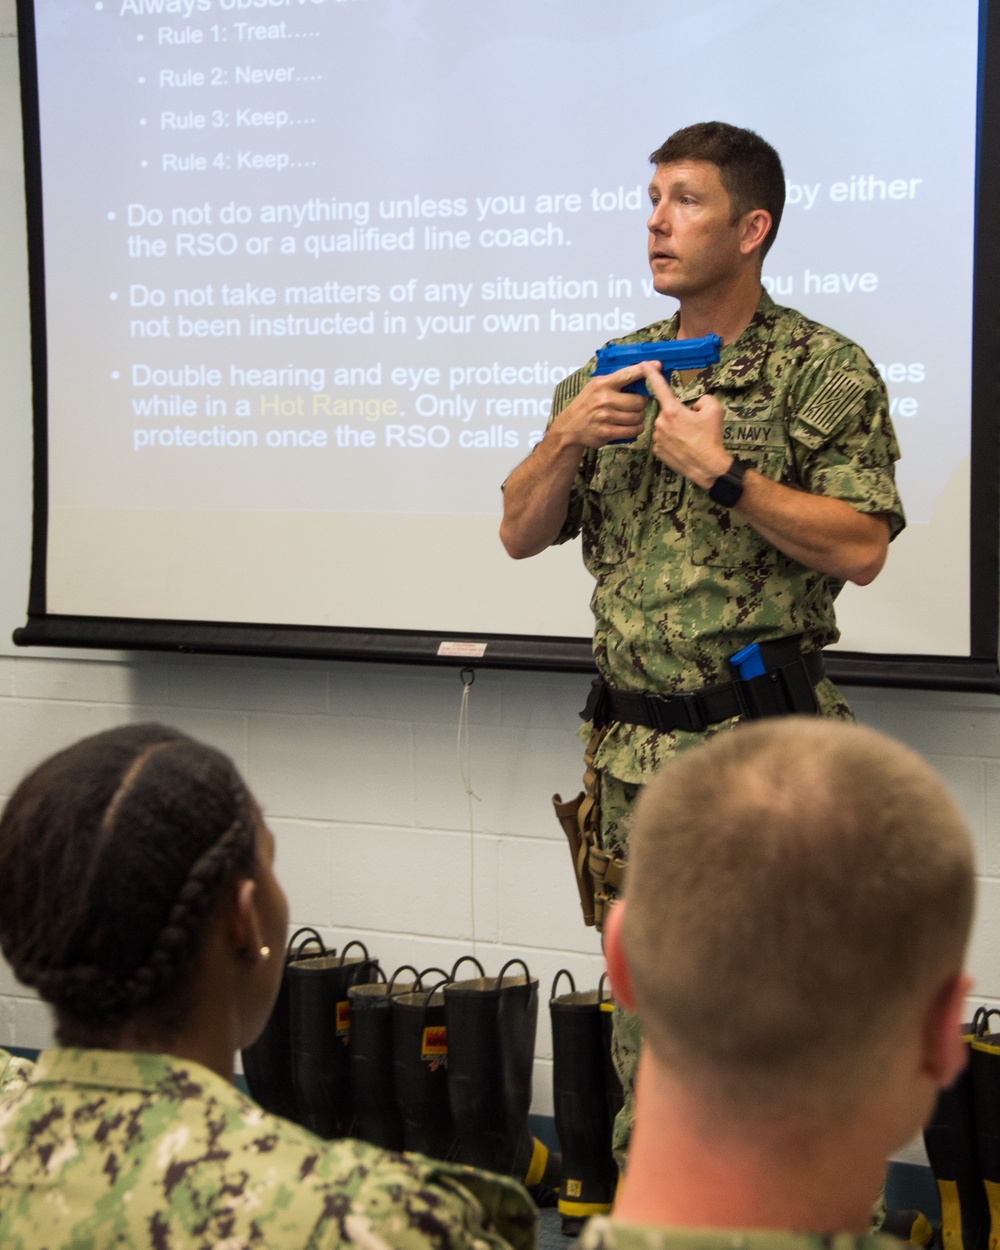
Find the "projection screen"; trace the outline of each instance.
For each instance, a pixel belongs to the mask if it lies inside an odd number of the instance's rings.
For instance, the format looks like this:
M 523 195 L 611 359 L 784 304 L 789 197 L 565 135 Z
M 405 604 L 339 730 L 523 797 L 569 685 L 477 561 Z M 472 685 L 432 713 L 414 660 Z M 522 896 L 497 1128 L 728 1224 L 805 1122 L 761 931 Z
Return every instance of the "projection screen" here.
M 995 189 L 981 153 L 992 140 L 986 6 L 977 0 L 739 0 L 615 0 L 19 0 L 32 274 L 37 470 L 32 600 L 22 642 L 217 648 L 367 653 L 436 655 L 440 638 L 486 643 L 484 661 L 586 664 L 590 585 L 576 542 L 522 563 L 509 560 L 497 540 L 501 481 L 543 434 L 554 385 L 608 340 L 673 312 L 674 303 L 653 293 L 645 261 L 648 155 L 676 127 L 716 117 L 759 130 L 782 153 L 788 184 L 786 213 L 763 275 L 772 295 L 859 341 L 884 375 L 903 456 L 897 473 L 909 520 L 880 579 L 840 596 L 841 650 L 891 671 L 895 660 L 943 665 L 954 675 L 972 657 L 996 673 L 996 529 L 995 396 L 975 386 L 973 342 L 995 341 L 995 319 L 981 285 L 986 243 L 976 239 L 977 133 L 980 145 L 979 213 Z

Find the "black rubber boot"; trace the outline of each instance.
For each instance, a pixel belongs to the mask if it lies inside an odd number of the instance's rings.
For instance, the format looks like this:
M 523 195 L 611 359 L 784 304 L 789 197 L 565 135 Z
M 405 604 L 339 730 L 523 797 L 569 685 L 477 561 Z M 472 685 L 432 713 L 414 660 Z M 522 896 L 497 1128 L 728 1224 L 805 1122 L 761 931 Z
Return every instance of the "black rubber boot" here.
M 339 956 L 330 954 L 295 960 L 288 967 L 291 1008 L 291 1041 L 296 1096 L 305 1126 L 326 1139 L 350 1134 L 353 1119 L 348 1048 L 350 1028 L 350 1003 L 346 992 L 351 985 L 371 982 L 378 965 L 361 942 L 350 942 Z M 352 947 L 359 947 L 364 955 L 347 958 Z
M 546 1147 L 528 1132 L 538 1004 L 538 985 L 521 959 L 509 960 L 497 977 L 486 977 L 478 961 L 466 956 L 452 968 L 452 981 L 444 987 L 449 1043 L 448 1083 L 450 1102 L 459 1142 L 459 1158 L 463 1163 L 513 1176 L 532 1187 L 545 1183 L 555 1189 L 559 1178 Z M 458 981 L 453 978 L 465 958 L 478 965 L 479 977 Z M 523 975 L 504 975 L 515 964 L 523 969 Z
M 556 1128 L 562 1153 L 563 1180 L 558 1203 L 564 1235 L 576 1236 L 589 1216 L 609 1212 L 617 1183 L 617 1169 L 611 1151 L 611 1125 L 607 1088 L 609 1061 L 604 1022 L 611 1014 L 602 1010 L 601 990 L 577 991 L 572 975 L 565 969 L 556 974 L 550 996 L 553 1054 L 553 1093 Z M 564 975 L 569 981 L 572 991 L 556 996 L 558 983 Z M 618 1078 L 612 1068 L 610 1077 L 618 1087 Z
M 347 992 L 350 1003 L 351 1023 L 348 1048 L 351 1094 L 355 1117 L 352 1132 L 353 1136 L 385 1149 L 399 1151 L 404 1148 L 402 1119 L 397 1108 L 392 1083 L 392 1061 L 391 994 L 390 985 L 384 981 L 351 986 Z M 392 984 L 400 992 L 412 990 L 414 981 L 398 982 L 399 973 L 408 970 L 416 976 L 417 970 L 408 964 L 393 973 Z
M 420 985 L 423 976 L 433 972 L 444 978 L 447 974 L 442 969 L 428 969 L 421 975 L 413 965 L 403 965 L 395 971 L 387 984 L 370 983 L 351 987 L 348 991 L 351 1008 L 351 1026 L 349 1046 L 350 1077 L 355 1117 L 353 1133 L 356 1137 L 386 1149 L 400 1151 L 405 1148 L 404 1125 L 395 1097 L 391 1001 L 394 995 L 411 992 Z M 400 975 L 408 971 L 413 974 L 414 980 L 400 981 Z
M 403 1123 L 405 1149 L 443 1160 L 454 1159 L 456 1145 L 455 1130 L 448 1099 L 447 1068 L 449 1059 L 444 997 L 442 982 L 429 989 L 392 995 L 391 1002 L 395 1096 Z
M 924 1141 L 939 1193 L 942 1219 L 941 1230 L 943 1250 L 988 1250 L 990 1220 L 976 1140 L 972 1067 L 966 1067 L 954 1084 L 940 1094 L 931 1120 L 924 1130 Z M 972 1041 L 973 1025 L 963 1026 L 967 1044 Z
M 977 1148 L 982 1179 L 989 1215 L 988 1246 L 993 1250 L 1000 1248 L 1000 1034 L 991 1034 L 989 1026 L 989 1019 L 995 1015 L 1000 1016 L 1000 1010 L 980 1008 L 975 1014 L 973 1025 L 974 1036 L 971 1046 L 971 1069 L 974 1097 Z
M 288 965 L 292 960 L 304 957 L 306 949 L 313 944 L 319 947 L 318 954 L 336 954 L 326 950 L 319 934 L 312 928 L 301 928 L 294 933 L 288 944 L 280 989 L 270 1017 L 260 1038 L 241 1052 L 245 1078 L 252 1097 L 268 1112 L 305 1124 L 305 1120 L 300 1115 L 294 1089 L 292 1070 Z

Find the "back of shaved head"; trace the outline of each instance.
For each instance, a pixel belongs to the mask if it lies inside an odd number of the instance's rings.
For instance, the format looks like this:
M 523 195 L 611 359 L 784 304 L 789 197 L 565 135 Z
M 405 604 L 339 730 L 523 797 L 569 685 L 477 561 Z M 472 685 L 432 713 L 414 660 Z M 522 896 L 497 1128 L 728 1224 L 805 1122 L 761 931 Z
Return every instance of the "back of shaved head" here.
M 883 734 L 852 724 L 804 716 L 744 725 L 685 753 L 663 769 L 640 797 L 630 838 L 623 943 L 646 1039 L 660 1059 L 728 1099 L 761 1106 L 808 1096 L 846 1099 L 867 1079 L 878 1079 L 871 1065 L 894 1028 L 905 1027 L 920 998 L 961 967 L 974 905 L 974 856 L 967 828 L 940 778 L 918 755 Z

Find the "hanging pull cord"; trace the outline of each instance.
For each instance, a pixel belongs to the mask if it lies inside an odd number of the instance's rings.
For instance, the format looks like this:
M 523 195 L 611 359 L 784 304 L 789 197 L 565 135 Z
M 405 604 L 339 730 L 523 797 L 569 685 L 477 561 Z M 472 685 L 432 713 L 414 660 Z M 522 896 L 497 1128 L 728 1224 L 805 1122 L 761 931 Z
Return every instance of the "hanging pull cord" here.
M 460 669 L 460 676 L 463 686 L 459 714 L 457 740 L 457 755 L 460 774 L 467 799 L 470 842 L 469 853 L 469 891 L 472 949 L 475 955 L 477 948 L 475 893 L 475 844 L 473 800 L 478 802 L 482 799 L 473 791 L 472 782 L 471 751 L 469 709 L 470 692 L 475 679 L 475 671 L 470 666 Z

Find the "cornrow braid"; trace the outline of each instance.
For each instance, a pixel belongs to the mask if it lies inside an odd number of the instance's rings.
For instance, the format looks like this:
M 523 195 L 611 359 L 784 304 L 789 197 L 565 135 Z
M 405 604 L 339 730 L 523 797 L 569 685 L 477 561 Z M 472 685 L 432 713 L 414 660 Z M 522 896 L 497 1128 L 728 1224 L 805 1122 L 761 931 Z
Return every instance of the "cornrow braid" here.
M 124 727 L 86 739 L 44 762 L 17 787 L 0 819 L 0 945 L 20 980 L 34 987 L 57 1011 L 60 1041 L 87 1045 L 104 1043 L 136 1012 L 162 1009 L 183 992 L 186 974 L 198 954 L 209 917 L 226 884 L 253 869 L 259 813 L 232 762 L 221 753 L 163 726 Z
M 93 883 L 93 879 L 99 867 L 105 851 L 113 835 L 116 820 L 121 806 L 153 752 L 163 749 L 169 745 L 168 741 L 150 743 L 131 761 L 110 798 L 99 823 L 85 875 L 79 885 L 79 897 L 86 897 Z
M 128 1006 L 133 1009 L 140 1007 L 172 984 L 191 951 L 202 924 L 215 900 L 218 886 L 230 878 L 236 865 L 245 863 L 248 842 L 252 844 L 254 832 L 238 819 L 224 833 L 217 843 L 194 864 L 172 907 L 166 924 L 161 931 L 145 964 L 136 970 L 126 984 Z

